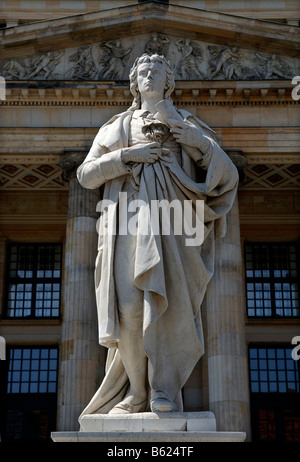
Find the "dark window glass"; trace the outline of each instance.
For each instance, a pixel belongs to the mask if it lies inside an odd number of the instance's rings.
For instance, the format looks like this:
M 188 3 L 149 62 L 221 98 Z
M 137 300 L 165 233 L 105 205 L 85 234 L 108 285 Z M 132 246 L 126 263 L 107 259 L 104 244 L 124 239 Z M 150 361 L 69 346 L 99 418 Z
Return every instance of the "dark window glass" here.
M 57 346 L 33 346 L 29 347 L 11 346 L 8 350 L 7 361 L 0 361 L 1 371 L 1 384 L 0 403 L 1 407 L 0 418 L 0 428 L 2 441 L 49 441 L 51 432 L 55 430 L 56 421 L 57 395 L 58 351 Z
M 274 410 L 263 409 L 258 411 L 258 427 L 259 439 L 262 440 L 275 441 L 276 439 L 276 415 Z
M 299 301 L 298 282 L 299 274 L 297 264 L 297 248 L 295 244 L 287 243 L 246 243 L 245 248 L 246 295 L 247 301 L 247 313 L 248 317 L 282 317 L 291 318 L 299 317 Z
M 251 417 L 253 441 L 277 441 L 288 442 L 286 441 L 300 442 L 300 400 L 299 396 L 300 390 L 299 368 L 300 362 L 292 358 L 292 348 L 281 346 L 268 347 L 264 346 L 249 347 L 250 402 L 251 402 Z
M 285 441 L 290 442 L 300 442 L 300 414 L 295 413 L 295 411 L 290 409 L 286 410 L 285 409 L 283 415 L 284 425 L 284 431 Z
M 300 391 L 299 371 L 298 362 L 292 359 L 292 348 L 261 348 L 250 348 L 249 353 L 250 388 L 251 393 L 299 393 Z
M 7 308 L 6 312 L 8 318 L 43 317 L 58 317 L 60 312 L 62 248 L 60 244 L 14 244 L 9 247 L 8 262 L 8 266 L 7 299 L 6 304 Z
M 57 348 L 16 348 L 18 347 L 10 349 L 7 389 L 7 394 L 40 393 L 56 393 L 57 382 L 58 352 Z
M 24 411 L 20 410 L 14 410 L 11 409 L 7 411 L 6 422 L 6 440 L 22 441 L 22 436 L 24 432 Z

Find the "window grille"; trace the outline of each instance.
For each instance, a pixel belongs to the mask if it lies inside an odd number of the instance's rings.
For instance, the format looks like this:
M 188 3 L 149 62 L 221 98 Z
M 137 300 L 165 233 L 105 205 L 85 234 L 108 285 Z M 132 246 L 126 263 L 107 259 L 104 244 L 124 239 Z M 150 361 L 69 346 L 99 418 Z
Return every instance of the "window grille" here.
M 61 285 L 62 248 L 61 244 L 12 244 L 9 248 L 8 257 L 6 311 L 7 318 L 28 318 L 59 317 L 60 311 Z
M 247 308 L 247 313 L 248 317 L 277 317 L 294 318 L 299 317 L 299 301 L 298 282 L 299 274 L 297 266 L 297 246 L 292 243 L 247 243 L 245 246 L 245 269 Z

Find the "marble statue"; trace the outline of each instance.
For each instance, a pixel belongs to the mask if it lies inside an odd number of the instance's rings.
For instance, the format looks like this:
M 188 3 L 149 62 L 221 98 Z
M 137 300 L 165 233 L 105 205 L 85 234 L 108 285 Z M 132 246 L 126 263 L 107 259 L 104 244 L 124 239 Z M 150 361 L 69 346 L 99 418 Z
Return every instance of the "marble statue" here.
M 175 85 L 173 72 L 164 56 L 144 54 L 135 61 L 130 73 L 130 88 L 134 98 L 132 105 L 128 110 L 111 118 L 99 131 L 86 158 L 77 171 L 78 182 L 85 188 L 94 189 L 103 187 L 103 201 L 109 201 L 110 209 L 101 210 L 99 231 L 98 252 L 95 265 L 95 286 L 98 316 L 99 342 L 108 348 L 106 374 L 100 386 L 80 417 L 87 414 L 123 414 L 143 412 L 171 412 L 182 411 L 181 391 L 199 359 L 204 353 L 203 331 L 201 317 L 201 305 L 209 282 L 214 272 L 214 242 L 226 234 L 226 217 L 235 199 L 238 182 L 237 169 L 215 140 L 214 131 L 198 118 L 184 110 L 176 109 L 171 98 Z M 143 219 L 150 210 L 146 207 L 137 209 L 136 233 L 121 233 L 121 221 L 118 211 L 121 207 L 120 192 L 126 192 L 128 210 L 138 200 L 150 205 L 150 201 L 190 201 L 195 217 L 197 200 L 204 204 L 204 240 L 201 245 L 187 246 L 184 235 L 176 234 L 172 228 L 165 234 L 159 221 L 159 233 L 141 233 Z M 117 233 L 109 232 L 111 222 L 116 223 Z

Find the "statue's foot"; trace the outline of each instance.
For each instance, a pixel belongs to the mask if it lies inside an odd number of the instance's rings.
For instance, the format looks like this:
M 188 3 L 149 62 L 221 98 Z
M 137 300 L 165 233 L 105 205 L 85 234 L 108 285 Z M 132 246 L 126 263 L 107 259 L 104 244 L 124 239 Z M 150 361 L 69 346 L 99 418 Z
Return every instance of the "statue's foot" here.
M 146 410 L 147 404 L 147 399 L 145 399 L 145 400 L 137 404 L 132 404 L 128 402 L 124 401 L 122 401 L 113 407 L 109 412 L 109 414 L 127 414 L 143 412 Z
M 157 398 L 152 400 L 150 404 L 151 410 L 153 412 L 173 412 L 177 411 L 177 407 L 175 403 L 172 401 L 166 398 Z

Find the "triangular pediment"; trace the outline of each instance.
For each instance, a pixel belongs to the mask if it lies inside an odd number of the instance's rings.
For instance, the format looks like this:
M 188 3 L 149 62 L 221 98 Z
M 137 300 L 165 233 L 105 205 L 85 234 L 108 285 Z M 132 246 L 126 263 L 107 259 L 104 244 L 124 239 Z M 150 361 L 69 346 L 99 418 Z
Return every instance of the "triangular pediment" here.
M 289 79 L 297 74 L 299 46 L 299 37 L 297 27 L 215 13 L 198 9 L 153 3 L 142 4 L 68 17 L 10 28 L 0 31 L 0 73 L 8 80 L 127 80 L 129 70 L 135 58 L 145 52 L 157 52 L 166 56 L 175 70 L 177 80 L 244 80 Z

